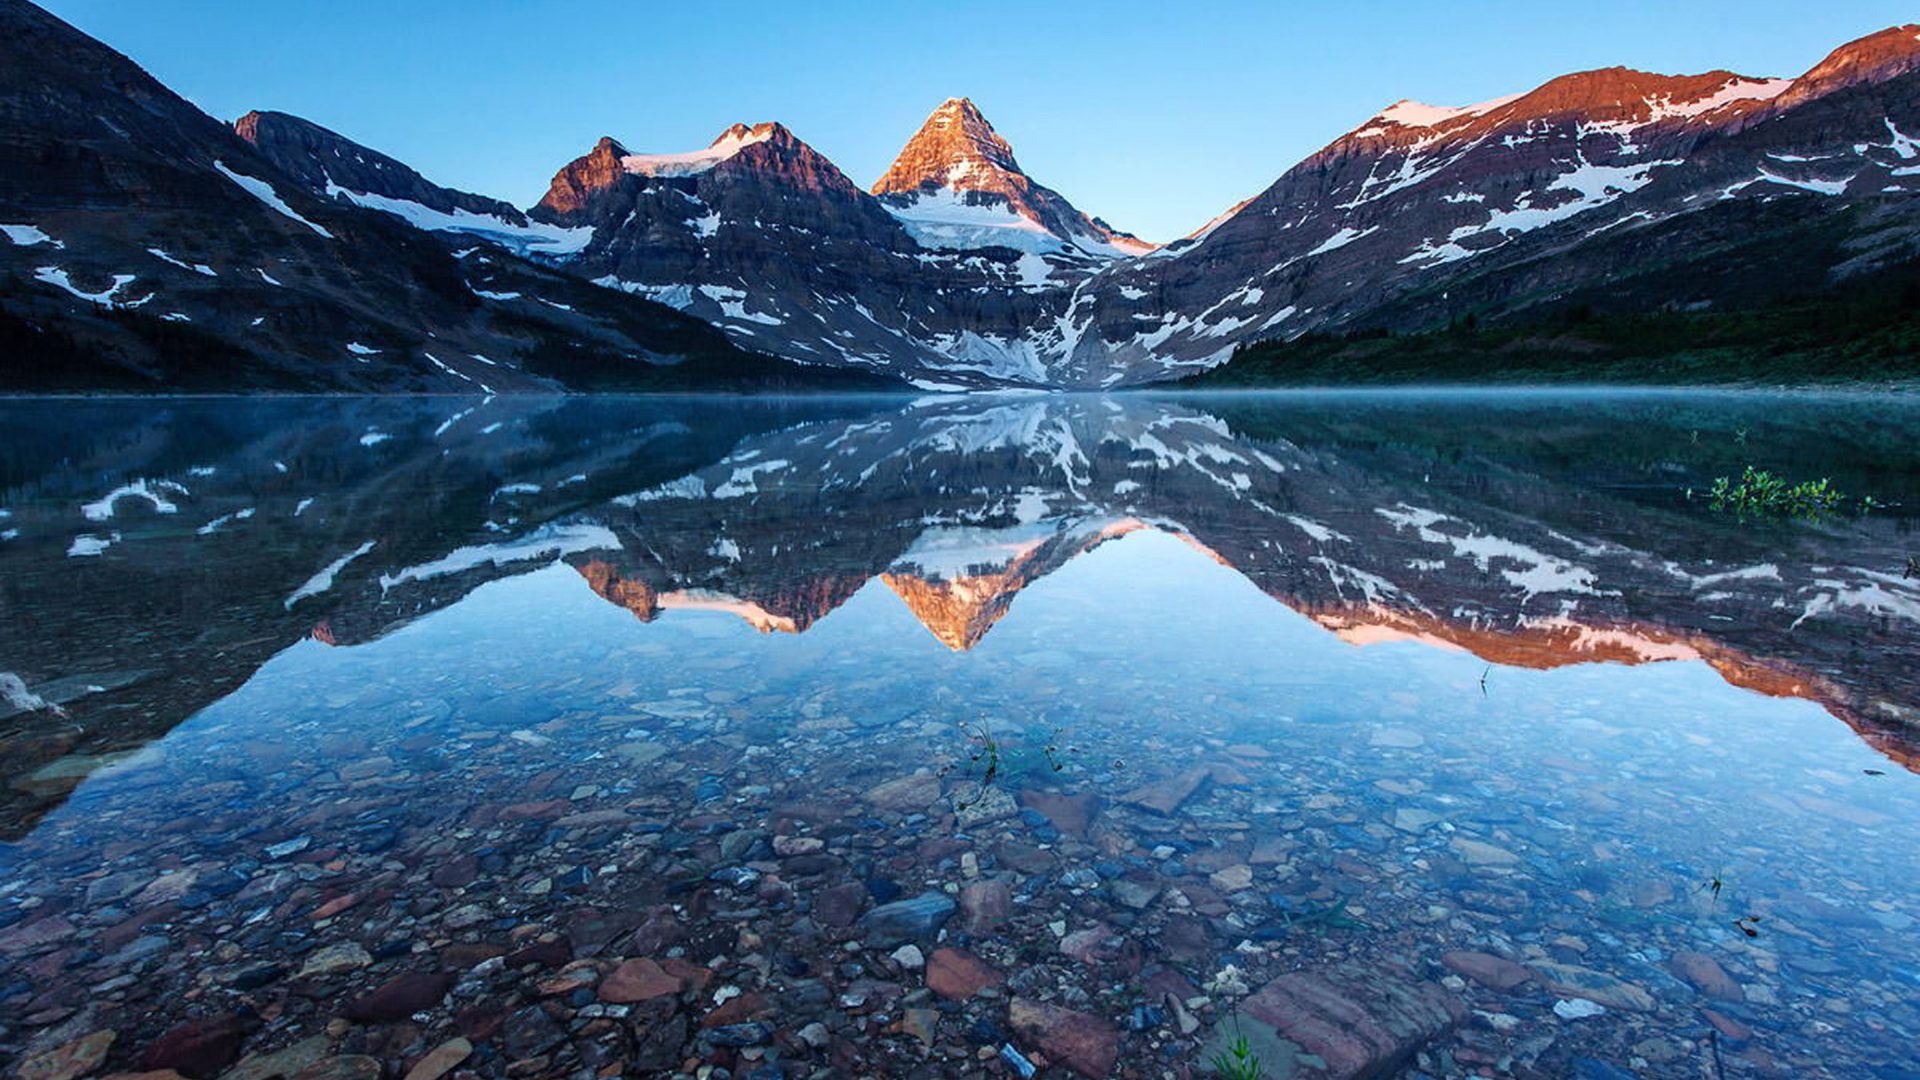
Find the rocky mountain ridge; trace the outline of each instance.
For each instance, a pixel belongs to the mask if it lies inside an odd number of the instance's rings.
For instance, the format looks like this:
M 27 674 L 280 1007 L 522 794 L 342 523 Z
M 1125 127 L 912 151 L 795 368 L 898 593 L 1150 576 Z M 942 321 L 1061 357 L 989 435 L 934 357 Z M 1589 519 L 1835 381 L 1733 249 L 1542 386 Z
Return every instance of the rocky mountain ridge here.
M 928 385 L 1002 383 L 1074 387 L 1131 386 L 1214 366 L 1244 343 L 1332 328 L 1422 328 L 1470 314 L 1492 319 L 1553 305 L 1574 292 L 1644 307 L 1743 303 L 1770 290 L 1834 287 L 1851 274 L 1920 256 L 1910 131 L 1920 131 L 1920 27 L 1896 27 L 1843 46 L 1798 79 L 1754 78 L 1723 70 L 1677 77 L 1617 68 L 1563 75 L 1529 91 L 1462 108 L 1398 101 L 1188 238 L 1151 251 L 1099 247 L 1125 241 L 1020 172 L 1011 147 L 967 98 L 943 102 L 871 191 L 908 236 L 886 228 L 821 156 L 803 174 L 836 178 L 789 194 L 776 172 L 757 170 L 758 201 L 783 206 L 786 216 L 771 226 L 750 204 L 718 212 L 708 202 L 651 204 L 637 193 L 689 182 L 687 173 L 630 184 L 633 196 L 598 195 L 597 218 L 574 180 L 593 156 L 561 170 L 547 220 L 597 228 L 575 270 L 710 319 L 741 341 L 795 358 L 900 369 Z M 795 228 L 829 239 L 807 247 L 812 266 L 804 284 L 766 233 Z M 1719 262 L 1721 274 L 1658 274 L 1678 265 Z M 860 235 L 858 250 L 836 243 Z
M 1851 276 L 1919 259 L 1920 26 L 1894 27 L 1843 46 L 1797 79 L 1759 79 L 1721 70 L 1679 77 L 1615 68 L 1559 76 L 1530 91 L 1458 108 L 1397 101 L 1190 236 L 1156 249 L 1108 226 L 1022 172 L 1010 146 L 968 98 L 943 102 L 869 191 L 781 123 L 735 124 L 698 151 L 638 154 L 610 136 L 556 172 L 543 200 L 527 210 L 435 185 L 404 164 L 297 117 L 251 112 L 226 134 L 127 62 L 21 0 L 6 0 L 16 48 L 58 26 L 59 44 L 14 66 L 16 151 L 5 168 L 7 335 L 72 367 L 114 351 L 122 382 L 243 389 L 320 380 L 336 388 L 512 389 L 618 385 L 623 365 L 655 378 L 678 350 L 707 349 L 736 372 L 769 355 L 768 378 L 807 381 L 834 367 L 938 390 L 999 386 L 1100 388 L 1153 383 L 1217 365 L 1246 343 L 1322 331 L 1421 329 L 1588 305 L 1622 311 L 1737 307 L 1781 295 L 1841 289 Z M 100 67 L 119 72 L 123 98 L 165 103 L 106 122 L 141 139 L 100 141 L 88 79 Z M 72 102 L 73 125 L 23 103 L 44 98 L 51 79 Z M 154 196 L 171 191 L 196 204 L 191 219 L 171 223 Z M 54 168 L 74 148 L 132 163 Z M 135 214 L 140 242 L 128 245 L 124 215 Z M 64 385 L 44 372 L 19 385 Z M 216 198 L 202 177 L 227 180 Z
M 401 164 L 297 119 L 257 112 L 234 128 L 207 116 L 128 60 L 24 0 L 0 0 L 0 358 L 0 390 L 497 392 L 581 388 L 772 387 L 845 377 L 740 350 L 708 325 L 659 305 L 599 289 L 552 265 L 571 235 L 530 224 L 509 206 L 435 187 Z M 429 218 L 489 235 L 500 247 L 419 230 Z M 863 376 L 850 385 L 872 388 L 895 383 Z M 545 264 L 522 258 L 513 248 L 546 257 Z

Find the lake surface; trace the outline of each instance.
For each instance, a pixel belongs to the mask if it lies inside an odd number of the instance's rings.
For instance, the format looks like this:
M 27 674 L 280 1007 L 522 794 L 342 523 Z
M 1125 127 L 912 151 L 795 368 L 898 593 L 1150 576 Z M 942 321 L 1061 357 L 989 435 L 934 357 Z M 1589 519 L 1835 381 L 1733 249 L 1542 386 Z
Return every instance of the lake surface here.
M 51 1077 L 171 1066 L 190 1076 L 491 1076 L 1198 1076 L 1239 1035 L 1271 1076 L 1920 1076 L 1920 574 L 1920 405 L 1889 399 L 1747 395 L 1466 393 L 765 400 L 587 399 L 0 402 L 0 667 L 63 713 L 0 703 L 0 1058 Z M 1717 510 L 1705 492 L 1751 464 L 1795 481 L 1829 477 L 1846 502 L 1818 520 Z

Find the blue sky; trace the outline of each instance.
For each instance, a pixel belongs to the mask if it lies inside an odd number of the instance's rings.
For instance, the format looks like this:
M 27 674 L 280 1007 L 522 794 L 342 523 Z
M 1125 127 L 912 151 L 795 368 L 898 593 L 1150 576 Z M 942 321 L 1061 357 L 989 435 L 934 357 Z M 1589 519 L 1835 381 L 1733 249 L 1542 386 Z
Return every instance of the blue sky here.
M 1910 0 L 1621 2 L 1573 7 L 1535 2 L 1085 3 L 626 2 L 589 0 L 41 0 L 52 11 L 124 53 L 209 112 L 228 120 L 254 107 L 297 113 L 407 162 L 437 182 L 530 205 L 559 167 L 609 133 L 636 151 L 669 152 L 702 147 L 732 121 L 782 120 L 864 186 L 876 178 L 929 111 L 947 96 L 972 96 L 1032 176 L 1115 225 L 1160 242 L 1187 233 L 1397 98 L 1461 105 L 1529 88 L 1559 73 L 1618 64 L 1675 74 L 1725 68 L 1753 75 L 1797 75 L 1841 42 L 1915 18 Z

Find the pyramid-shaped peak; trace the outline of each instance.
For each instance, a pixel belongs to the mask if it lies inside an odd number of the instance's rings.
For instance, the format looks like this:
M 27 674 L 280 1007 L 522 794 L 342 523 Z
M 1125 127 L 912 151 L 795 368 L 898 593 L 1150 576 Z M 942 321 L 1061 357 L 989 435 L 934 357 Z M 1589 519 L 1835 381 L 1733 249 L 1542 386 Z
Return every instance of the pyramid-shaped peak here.
M 875 195 L 911 192 L 924 189 L 945 188 L 957 191 L 1001 189 L 1007 176 L 1024 176 L 1008 143 L 994 129 L 970 98 L 948 98 L 928 116 L 886 173 L 871 189 Z

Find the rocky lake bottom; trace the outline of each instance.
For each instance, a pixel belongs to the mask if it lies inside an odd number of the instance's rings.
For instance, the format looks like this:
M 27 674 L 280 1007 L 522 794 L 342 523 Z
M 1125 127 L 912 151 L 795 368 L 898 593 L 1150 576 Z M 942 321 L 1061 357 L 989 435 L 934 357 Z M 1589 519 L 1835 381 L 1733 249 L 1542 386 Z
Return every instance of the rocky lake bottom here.
M 0 1058 L 20 1077 L 825 1077 L 1207 1077 L 1240 1045 L 1269 1077 L 1920 1077 L 1920 781 L 1910 734 L 1920 591 L 1900 575 L 1914 462 L 1845 482 L 1881 491 L 1879 510 L 1810 521 L 1735 522 L 1679 493 L 1751 452 L 1806 475 L 1850 448 L 1828 412 L 1768 434 L 1780 403 L 1669 402 L 1640 468 L 1587 404 L 1516 403 L 1542 444 L 1435 445 L 1406 432 L 1461 429 L 1457 416 L 1388 422 L 1355 405 L 1354 426 L 1394 437 L 1329 434 L 1322 401 L 1236 416 L 1214 407 L 1071 399 L 856 407 L 725 430 L 710 452 L 686 449 L 711 415 L 554 421 L 563 404 L 309 403 L 215 426 L 193 406 L 76 419 L 52 466 L 20 447 L 4 458 L 0 665 L 41 699 L 0 718 L 12 833 L 0 847 Z M 1705 433 L 1723 456 L 1675 474 Z

